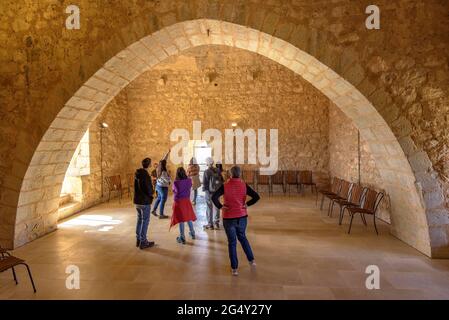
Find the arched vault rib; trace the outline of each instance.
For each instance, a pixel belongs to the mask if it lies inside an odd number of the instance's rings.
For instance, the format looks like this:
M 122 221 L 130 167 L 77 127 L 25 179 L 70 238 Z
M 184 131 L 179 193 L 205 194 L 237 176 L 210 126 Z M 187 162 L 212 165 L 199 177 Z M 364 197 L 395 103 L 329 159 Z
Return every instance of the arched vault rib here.
M 431 246 L 424 204 L 415 185 L 415 177 L 405 155 L 391 129 L 371 103 L 351 84 L 325 65 L 312 56 L 285 41 L 254 29 L 223 21 L 203 19 L 181 22 L 162 29 L 130 45 L 108 61 L 68 100 L 48 129 L 34 154 L 22 185 L 18 207 L 15 232 L 15 246 L 25 243 L 56 228 L 60 189 L 71 158 L 79 141 L 92 122 L 107 104 L 125 87 L 137 77 L 165 59 L 193 47 L 207 45 L 224 45 L 243 49 L 263 55 L 299 74 L 327 96 L 332 101 L 352 120 L 369 146 L 392 202 L 391 222 L 393 234 L 427 255 L 431 256 Z M 39 229 L 30 232 L 30 216 L 39 217 Z

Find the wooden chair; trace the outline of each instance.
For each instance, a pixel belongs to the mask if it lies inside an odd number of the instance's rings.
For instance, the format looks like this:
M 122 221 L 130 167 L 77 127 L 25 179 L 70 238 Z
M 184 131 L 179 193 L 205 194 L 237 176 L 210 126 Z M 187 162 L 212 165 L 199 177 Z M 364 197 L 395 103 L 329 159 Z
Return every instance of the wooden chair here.
M 298 173 L 298 171 L 294 170 L 289 170 L 285 172 L 285 178 L 286 186 L 288 190 L 288 191 L 290 195 L 290 187 L 293 186 L 291 185 L 296 186 L 298 194 L 299 192 Z
M 336 200 L 347 200 L 349 197 L 352 185 L 351 183 L 345 180 L 342 180 L 341 183 L 340 189 L 337 195 L 326 195 L 326 197 L 330 199 L 328 210 L 328 216 L 332 218 L 333 209 L 335 201 Z
M 361 203 L 362 197 L 366 189 L 359 184 L 353 184 L 351 188 L 350 194 L 348 199 L 347 200 L 341 199 L 335 199 L 334 202 L 339 205 L 340 209 L 339 221 L 339 225 L 343 224 L 342 223 L 345 208 L 348 207 L 359 207 Z
M 246 183 L 253 188 L 255 188 L 256 184 L 256 172 L 252 170 L 243 170 L 242 173 L 242 178 L 244 181 Z
M 270 176 L 271 181 L 270 185 L 271 189 L 271 193 L 273 194 L 273 188 L 275 185 L 279 185 L 283 187 L 282 188 L 284 195 L 286 194 L 286 190 L 285 177 L 284 171 L 278 170 L 274 175 Z
M 36 293 L 36 289 L 33 278 L 31 272 L 31 271 L 27 263 L 23 260 L 13 256 L 8 252 L 4 249 L 0 247 L 0 272 L 3 272 L 9 269 L 12 269 L 13 277 L 16 284 L 17 286 L 18 282 L 18 281 L 16 273 L 14 267 L 18 266 L 19 265 L 24 265 L 27 269 L 28 274 L 33 288 L 34 293 Z
M 260 184 L 261 185 L 265 185 L 268 187 L 269 195 L 271 195 L 271 180 L 269 175 L 261 175 L 259 170 L 257 173 L 257 183 L 256 188 L 258 193 L 259 189 Z
M 119 193 L 119 201 L 120 203 L 123 195 L 123 190 L 122 186 L 121 179 L 120 175 L 117 175 L 113 176 L 105 177 L 108 188 L 108 201 L 110 201 L 112 191 L 113 193 L 114 191 Z
M 373 215 L 373 220 L 376 233 L 378 235 L 378 231 L 376 223 L 376 213 L 381 202 L 384 196 L 384 192 L 378 192 L 372 189 L 366 188 L 363 197 L 361 206 L 357 207 L 347 207 L 346 209 L 349 213 L 351 217 L 348 232 L 350 234 L 352 226 L 353 219 L 355 214 L 360 213 L 363 222 L 366 227 L 366 220 L 364 214 Z
M 317 206 L 318 199 L 318 195 L 319 193 L 322 194 L 321 204 L 320 206 L 320 210 L 324 209 L 323 208 L 324 201 L 326 196 L 331 195 L 337 195 L 340 190 L 341 186 L 341 181 L 343 180 L 336 177 L 334 177 L 331 184 L 330 188 L 318 189 L 318 191 L 316 195 L 316 204 Z
M 130 173 L 128 173 L 127 176 L 127 181 L 128 197 L 131 198 L 134 191 L 134 182 L 135 178 L 134 174 Z
M 317 192 L 317 188 L 315 183 L 313 182 L 312 171 L 299 171 L 298 176 L 298 181 L 299 187 L 302 193 L 303 187 L 304 186 L 310 186 L 311 188 L 312 194 L 313 192 L 314 188 L 316 193 Z

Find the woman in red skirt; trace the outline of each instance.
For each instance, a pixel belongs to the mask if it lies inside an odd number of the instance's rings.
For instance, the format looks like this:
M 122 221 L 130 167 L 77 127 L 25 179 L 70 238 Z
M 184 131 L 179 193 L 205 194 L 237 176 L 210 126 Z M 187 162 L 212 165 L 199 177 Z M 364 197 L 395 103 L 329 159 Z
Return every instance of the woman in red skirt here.
M 190 200 L 190 191 L 192 187 L 192 180 L 188 177 L 184 168 L 179 166 L 176 173 L 176 179 L 173 184 L 174 201 L 173 206 L 173 211 L 170 228 L 171 227 L 179 223 L 180 236 L 177 239 L 177 243 L 186 244 L 184 222 L 187 222 L 190 230 L 190 235 L 192 239 L 195 239 L 195 233 L 193 225 L 193 221 L 197 219 Z

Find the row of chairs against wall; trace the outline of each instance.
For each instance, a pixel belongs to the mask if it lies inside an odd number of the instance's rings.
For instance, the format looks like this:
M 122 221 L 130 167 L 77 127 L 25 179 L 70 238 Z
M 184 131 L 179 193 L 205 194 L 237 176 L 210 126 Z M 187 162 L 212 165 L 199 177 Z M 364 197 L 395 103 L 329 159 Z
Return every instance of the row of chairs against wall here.
M 317 186 L 313 179 L 313 175 L 312 171 L 304 170 L 280 170 L 272 175 L 263 175 L 257 170 L 242 170 L 242 177 L 245 182 L 259 192 L 261 186 L 267 186 L 269 194 L 271 196 L 274 192 L 274 186 L 281 186 L 283 194 L 291 193 L 291 188 L 295 187 L 298 193 L 303 191 L 305 187 L 310 187 L 312 192 L 317 191 Z
M 272 175 L 264 175 L 256 170 L 242 170 L 242 176 L 243 180 L 259 192 L 260 186 L 267 186 L 269 195 L 273 195 L 273 190 L 276 185 L 281 186 L 284 194 L 289 193 L 292 186 L 296 188 L 298 193 L 302 191 L 305 187 L 310 186 L 312 193 L 315 191 L 316 197 L 316 204 L 318 205 L 319 194 L 322 194 L 320 209 L 322 211 L 325 199 L 329 199 L 328 212 L 328 216 L 331 217 L 336 204 L 340 208 L 339 217 L 339 225 L 341 225 L 346 211 L 350 214 L 350 221 L 348 235 L 351 231 L 354 216 L 360 214 L 363 224 L 367 226 L 365 215 L 372 215 L 376 234 L 378 234 L 376 222 L 376 214 L 384 197 L 384 193 L 356 183 L 352 183 L 338 177 L 334 177 L 329 188 L 317 189 L 316 183 L 313 180 L 313 175 L 312 171 L 286 170 L 281 170 Z M 117 192 L 119 197 L 120 202 L 124 192 L 122 185 L 122 180 L 120 175 L 106 177 L 106 183 L 108 187 L 108 202 L 113 192 Z M 127 174 L 127 188 L 128 196 L 131 196 L 133 190 L 134 178 L 134 174 Z M 225 174 L 225 180 L 229 177 L 227 170 Z
M 259 192 L 261 186 L 267 186 L 269 195 L 273 195 L 275 186 L 281 186 L 283 194 L 291 193 L 291 187 L 296 188 L 298 193 L 303 191 L 305 187 L 310 187 L 312 192 L 317 192 L 317 188 L 316 184 L 313 180 L 313 175 L 312 171 L 302 170 L 280 170 L 272 175 L 266 175 L 262 174 L 257 170 L 242 170 L 242 179 L 249 185 Z M 121 175 L 107 176 L 105 178 L 109 202 L 111 196 L 114 192 L 118 194 L 120 201 L 123 197 L 125 190 L 122 183 L 122 179 Z M 133 191 L 134 178 L 134 174 L 127 174 L 126 185 L 126 191 L 130 197 Z M 227 169 L 224 174 L 226 180 L 229 176 Z
M 319 194 L 322 194 L 320 209 L 322 211 L 325 199 L 329 199 L 328 212 L 328 216 L 331 217 L 336 204 L 340 209 L 338 222 L 341 226 L 346 210 L 350 217 L 350 222 L 348 230 L 348 234 L 350 234 L 354 216 L 360 214 L 363 224 L 367 226 L 366 218 L 365 215 L 372 215 L 376 235 L 378 231 L 376 223 L 376 214 L 384 197 L 384 193 L 356 183 L 352 183 L 334 176 L 330 188 L 318 189 L 316 196 L 316 205 L 318 205 Z

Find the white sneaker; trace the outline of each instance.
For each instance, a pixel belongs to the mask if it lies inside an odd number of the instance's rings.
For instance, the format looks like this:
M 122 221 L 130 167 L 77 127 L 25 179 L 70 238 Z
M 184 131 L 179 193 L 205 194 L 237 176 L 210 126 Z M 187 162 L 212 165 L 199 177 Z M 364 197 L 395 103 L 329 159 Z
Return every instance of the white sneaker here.
M 238 276 L 238 270 L 236 269 L 232 269 L 232 275 L 234 276 Z
M 255 267 L 257 265 L 255 261 L 256 260 L 253 260 L 249 262 L 250 266 Z

